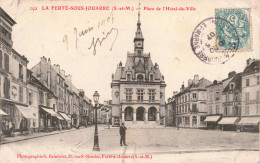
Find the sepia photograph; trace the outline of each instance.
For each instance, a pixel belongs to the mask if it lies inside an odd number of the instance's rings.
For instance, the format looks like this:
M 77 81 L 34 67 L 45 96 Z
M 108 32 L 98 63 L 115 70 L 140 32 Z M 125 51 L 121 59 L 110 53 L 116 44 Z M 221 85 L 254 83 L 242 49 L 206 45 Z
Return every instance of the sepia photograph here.
M 0 160 L 7 163 L 20 162 L 24 163 L 31 162 L 79 162 L 148 163 L 152 162 L 187 163 L 260 163 L 260 157 L 260 45 L 260 1 L 248 0 L 83 0 L 0 0 Z

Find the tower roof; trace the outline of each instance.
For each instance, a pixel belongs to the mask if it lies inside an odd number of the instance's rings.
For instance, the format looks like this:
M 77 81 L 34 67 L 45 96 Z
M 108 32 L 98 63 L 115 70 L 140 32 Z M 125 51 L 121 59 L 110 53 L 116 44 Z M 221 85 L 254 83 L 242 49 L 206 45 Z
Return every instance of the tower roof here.
M 137 24 L 137 28 L 136 35 L 134 39 L 134 41 L 139 40 L 144 40 L 141 29 L 140 13 L 140 2 L 139 4 L 138 19 Z

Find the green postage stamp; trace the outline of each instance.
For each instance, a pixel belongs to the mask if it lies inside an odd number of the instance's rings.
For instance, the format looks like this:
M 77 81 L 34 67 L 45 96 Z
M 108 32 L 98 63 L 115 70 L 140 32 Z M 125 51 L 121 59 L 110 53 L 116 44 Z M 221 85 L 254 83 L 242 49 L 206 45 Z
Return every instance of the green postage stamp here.
M 223 19 L 228 22 L 234 27 L 239 38 L 239 44 L 237 48 L 237 51 L 245 51 L 252 50 L 251 35 L 251 29 L 250 8 L 240 8 L 222 9 L 218 8 L 220 9 L 215 9 L 215 17 L 218 18 Z M 221 24 L 220 23 L 216 23 L 216 31 L 217 39 L 220 38 L 224 41 L 218 42 L 217 40 L 217 50 L 229 50 L 230 48 L 225 42 L 225 40 L 229 41 L 229 42 L 233 40 L 232 36 L 228 35 L 228 32 L 225 31 L 229 29 L 223 29 Z

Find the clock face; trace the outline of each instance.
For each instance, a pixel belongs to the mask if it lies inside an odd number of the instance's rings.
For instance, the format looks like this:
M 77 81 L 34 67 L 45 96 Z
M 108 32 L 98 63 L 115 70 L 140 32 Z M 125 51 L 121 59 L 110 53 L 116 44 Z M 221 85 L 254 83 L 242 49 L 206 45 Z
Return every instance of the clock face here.
M 140 41 L 137 42 L 137 47 L 142 47 L 142 42 Z

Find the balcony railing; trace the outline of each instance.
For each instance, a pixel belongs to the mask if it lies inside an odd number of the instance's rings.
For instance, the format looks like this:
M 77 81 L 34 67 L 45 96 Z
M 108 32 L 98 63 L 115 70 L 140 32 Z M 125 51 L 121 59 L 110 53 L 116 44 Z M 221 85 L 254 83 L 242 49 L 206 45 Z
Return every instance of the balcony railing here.
M 160 103 L 160 101 L 158 100 L 121 100 L 121 103 Z

